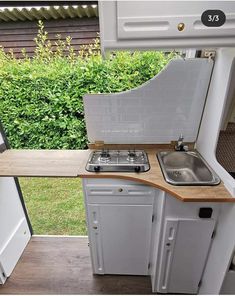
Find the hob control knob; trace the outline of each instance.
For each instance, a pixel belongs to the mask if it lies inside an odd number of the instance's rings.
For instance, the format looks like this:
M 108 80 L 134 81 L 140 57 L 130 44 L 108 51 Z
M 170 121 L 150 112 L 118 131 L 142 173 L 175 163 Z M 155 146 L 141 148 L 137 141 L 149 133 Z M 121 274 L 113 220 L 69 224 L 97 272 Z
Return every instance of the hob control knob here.
M 100 166 L 95 166 L 94 169 L 95 172 L 99 172 L 100 170 Z
M 135 172 L 138 172 L 136 173 L 140 172 L 141 168 L 140 166 L 136 166 L 135 168 Z

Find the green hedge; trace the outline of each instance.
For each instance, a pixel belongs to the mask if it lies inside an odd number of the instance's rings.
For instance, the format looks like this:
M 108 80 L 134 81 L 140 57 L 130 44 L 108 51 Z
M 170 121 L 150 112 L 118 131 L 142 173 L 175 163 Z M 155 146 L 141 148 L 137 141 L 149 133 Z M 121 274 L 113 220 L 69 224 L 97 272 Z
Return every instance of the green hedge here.
M 13 54 L 5 54 L 3 50 L 0 51 L 0 117 L 12 148 L 45 149 L 71 149 L 86 148 L 87 140 L 84 118 L 82 96 L 88 93 L 104 93 L 124 91 L 140 85 L 158 73 L 175 55 L 171 54 L 167 55 L 161 52 L 118 52 L 103 60 L 100 54 L 98 39 L 94 45 L 83 47 L 76 56 L 70 44 L 71 38 L 67 38 L 66 42 L 62 42 L 59 37 L 54 46 L 48 39 L 41 22 L 39 32 L 35 41 L 37 45 L 35 57 L 31 60 L 26 56 L 20 60 L 15 59 Z M 56 47 L 56 52 L 52 52 L 52 46 Z

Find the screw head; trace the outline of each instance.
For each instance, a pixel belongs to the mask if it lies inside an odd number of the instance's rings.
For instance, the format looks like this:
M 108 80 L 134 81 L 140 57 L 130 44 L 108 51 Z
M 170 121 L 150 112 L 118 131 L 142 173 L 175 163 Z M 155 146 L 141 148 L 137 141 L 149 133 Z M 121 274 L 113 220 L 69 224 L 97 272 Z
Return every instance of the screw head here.
M 178 25 L 178 29 L 179 31 L 183 31 L 185 27 L 185 24 L 183 23 L 179 23 Z

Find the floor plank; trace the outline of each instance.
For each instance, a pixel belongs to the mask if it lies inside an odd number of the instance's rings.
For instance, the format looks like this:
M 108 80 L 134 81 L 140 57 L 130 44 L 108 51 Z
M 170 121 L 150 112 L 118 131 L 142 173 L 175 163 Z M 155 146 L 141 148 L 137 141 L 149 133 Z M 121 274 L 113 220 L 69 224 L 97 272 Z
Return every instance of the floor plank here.
M 21 258 L 11 276 L 3 286 L 0 286 L 0 294 L 151 294 L 151 285 L 149 277 L 137 276 L 116 276 L 110 275 L 100 276 L 92 274 L 88 243 L 88 239 L 81 237 L 32 237 Z

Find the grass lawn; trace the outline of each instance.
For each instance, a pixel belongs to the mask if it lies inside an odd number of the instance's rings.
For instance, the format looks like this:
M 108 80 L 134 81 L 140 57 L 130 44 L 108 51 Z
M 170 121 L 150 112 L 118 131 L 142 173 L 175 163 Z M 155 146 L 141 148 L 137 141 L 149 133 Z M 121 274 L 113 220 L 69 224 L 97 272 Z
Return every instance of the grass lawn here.
M 73 235 L 87 235 L 84 204 L 81 179 L 77 178 L 19 178 L 20 183 L 30 220 L 35 234 Z

